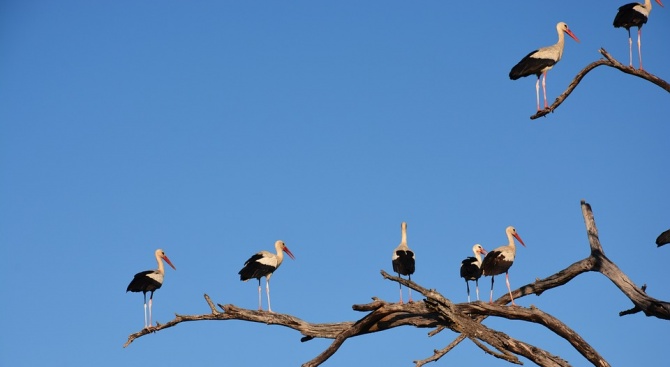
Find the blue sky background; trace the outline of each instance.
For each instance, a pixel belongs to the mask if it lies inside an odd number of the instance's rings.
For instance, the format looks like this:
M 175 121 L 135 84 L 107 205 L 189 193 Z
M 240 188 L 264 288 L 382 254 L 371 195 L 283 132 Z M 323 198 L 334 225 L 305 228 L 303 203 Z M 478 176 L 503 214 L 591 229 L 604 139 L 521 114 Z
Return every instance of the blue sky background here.
M 218 303 L 256 308 L 256 284 L 239 282 L 237 273 L 248 256 L 283 239 L 297 258 L 287 259 L 272 280 L 273 309 L 313 322 L 353 321 L 363 316 L 350 308 L 375 296 L 397 302 L 397 284 L 382 279 L 379 270 L 391 271 L 391 252 L 400 240 L 400 222 L 407 221 L 409 245 L 418 255 L 414 280 L 459 303 L 466 300 L 465 286 L 457 274 L 460 263 L 475 242 L 489 250 L 506 243 L 504 227 L 514 225 L 528 247 L 519 249 L 510 276 L 514 288 L 546 277 L 589 254 L 580 204 L 582 198 L 592 204 L 605 253 L 652 296 L 668 301 L 668 248 L 655 248 L 655 236 L 670 227 L 669 94 L 653 84 L 603 66 L 591 72 L 556 112 L 540 120 L 528 120 L 535 111 L 534 78 L 509 81 L 508 70 L 532 49 L 556 43 L 555 23 L 565 20 L 582 42 L 567 39 L 563 60 L 548 75 L 548 98 L 553 101 L 585 65 L 600 58 L 600 46 L 626 65 L 628 57 L 627 34 L 610 24 L 621 2 L 546 2 L 510 9 L 508 4 L 387 1 L 289 2 L 3 1 L 0 5 L 0 282 L 2 293 L 0 366 L 264 365 L 296 366 L 317 356 L 331 340 L 299 341 L 300 333 L 286 328 L 233 321 L 187 323 L 138 340 L 122 349 L 128 335 L 143 327 L 142 295 L 124 292 L 134 273 L 156 267 L 152 251 L 162 247 L 178 269 L 167 269 L 164 287 L 155 294 L 154 319 L 166 323 L 176 313 L 197 314 L 210 312 L 202 296 L 206 292 Z M 667 322 L 638 315 L 619 318 L 618 312 L 632 305 L 605 277 L 595 273 L 580 276 L 563 288 L 517 301 L 520 306 L 535 305 L 568 323 L 614 365 L 650 365 L 665 361 Z M 407 366 L 451 342 L 457 335 L 447 330 L 429 339 L 426 330 L 403 328 L 348 340 L 326 366 L 376 365 Z M 644 67 L 658 76 L 670 81 L 670 10 L 655 6 L 643 33 Z M 515 321 L 488 319 L 486 324 L 564 357 L 575 366 L 587 364 L 568 344 L 537 326 Z M 464 342 L 438 364 L 508 366 L 482 352 L 470 342 Z M 496 297 L 506 290 L 502 280 L 495 285 Z M 480 285 L 485 296 L 488 278 Z

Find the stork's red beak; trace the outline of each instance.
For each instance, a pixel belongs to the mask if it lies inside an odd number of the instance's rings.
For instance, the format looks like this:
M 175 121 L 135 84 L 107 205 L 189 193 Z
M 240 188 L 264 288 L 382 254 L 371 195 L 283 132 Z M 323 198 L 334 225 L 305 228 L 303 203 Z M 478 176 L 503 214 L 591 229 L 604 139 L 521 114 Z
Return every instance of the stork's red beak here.
M 513 234 L 516 239 L 525 247 L 526 247 L 523 241 L 520 236 L 516 233 Z
M 656 1 L 661 7 L 665 7 L 664 6 L 661 2 L 661 0 L 656 0 Z
M 167 264 L 171 266 L 174 270 L 176 270 L 175 266 L 172 264 L 168 257 L 164 255 L 162 258 L 164 259 L 162 260 L 165 260 Z
M 295 259 L 294 255 L 291 252 L 288 248 L 289 247 L 284 246 L 283 249 L 283 251 L 287 253 L 289 257 L 292 257 L 290 258 Z
M 567 29 L 566 28 L 565 33 L 566 33 L 572 38 L 576 41 L 579 42 L 580 42 L 579 40 L 574 34 L 571 30 Z M 661 0 L 657 0 L 659 1 Z
M 480 253 L 485 255 L 487 252 L 485 249 L 481 248 L 479 252 L 480 252 Z

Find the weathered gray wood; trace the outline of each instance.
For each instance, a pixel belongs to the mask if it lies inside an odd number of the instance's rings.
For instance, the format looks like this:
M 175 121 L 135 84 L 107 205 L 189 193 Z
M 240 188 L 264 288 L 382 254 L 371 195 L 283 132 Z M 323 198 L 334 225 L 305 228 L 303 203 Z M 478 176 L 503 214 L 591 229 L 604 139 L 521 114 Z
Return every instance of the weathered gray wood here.
M 138 338 L 189 321 L 238 320 L 284 326 L 301 332 L 303 342 L 316 338 L 334 339 L 331 345 L 320 354 L 302 366 L 307 367 L 319 366 L 335 353 L 346 340 L 356 336 L 383 331 L 402 326 L 434 329 L 427 335 L 432 336 L 446 328 L 461 334 L 445 348 L 434 351 L 432 356 L 414 362 L 417 367 L 440 359 L 464 340 L 470 340 L 486 353 L 514 364 L 523 364 L 518 357 L 523 357 L 540 366 L 564 367 L 571 366 L 568 362 L 542 349 L 511 337 L 500 331 L 491 329 L 481 323 L 488 317 L 498 317 L 536 323 L 569 342 L 590 364 L 600 367 L 608 367 L 609 363 L 577 333 L 558 319 L 533 306 L 529 308 L 508 305 L 511 297 L 506 293 L 492 304 L 477 302 L 456 305 L 435 290 L 425 288 L 409 280 L 390 275 L 382 270 L 381 274 L 384 279 L 399 283 L 420 293 L 426 298 L 422 301 L 405 304 L 391 303 L 375 298 L 370 303 L 353 305 L 354 310 L 367 313 L 360 320 L 331 323 L 310 323 L 292 315 L 244 309 L 230 304 L 216 306 L 206 293 L 204 297 L 212 313 L 197 315 L 176 315 L 174 319 L 165 324 L 158 324 L 130 335 L 124 348 Z M 520 287 L 512 292 L 515 299 L 534 294 L 539 296 L 545 292 L 565 285 L 578 276 L 586 272 L 599 272 L 612 281 L 633 303 L 635 307 L 620 314 L 629 314 L 641 311 L 647 315 L 663 319 L 670 319 L 670 303 L 658 300 L 646 294 L 645 287 L 637 287 L 605 254 L 598 236 L 598 232 L 590 205 L 582 200 L 581 204 L 590 250 L 589 257 L 576 262 L 548 277 Z

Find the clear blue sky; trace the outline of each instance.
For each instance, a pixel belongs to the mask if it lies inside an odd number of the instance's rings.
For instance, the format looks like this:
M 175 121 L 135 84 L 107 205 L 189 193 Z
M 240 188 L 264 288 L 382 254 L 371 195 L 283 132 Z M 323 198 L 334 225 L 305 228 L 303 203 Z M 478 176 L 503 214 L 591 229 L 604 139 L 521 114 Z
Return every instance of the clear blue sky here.
M 154 318 L 165 323 L 178 314 L 208 313 L 204 292 L 218 303 L 256 308 L 256 284 L 239 282 L 237 273 L 248 256 L 283 239 L 297 258 L 287 259 L 272 280 L 273 309 L 314 322 L 350 321 L 364 316 L 351 310 L 351 304 L 366 303 L 374 296 L 396 302 L 398 285 L 382 279 L 379 270 L 391 271 L 391 251 L 400 241 L 400 223 L 407 220 L 409 244 L 417 254 L 416 281 L 459 303 L 467 298 L 457 267 L 475 242 L 489 250 L 505 243 L 505 226 L 514 225 L 528 247 L 519 249 L 509 277 L 515 287 L 552 274 L 589 254 L 579 200 L 592 203 L 605 252 L 639 285 L 647 283 L 650 295 L 667 301 L 670 248 L 655 248 L 655 236 L 670 227 L 669 153 L 670 95 L 653 84 L 603 66 L 591 72 L 556 112 L 540 120 L 528 120 L 535 111 L 534 77 L 509 81 L 509 69 L 532 49 L 556 43 L 555 23 L 565 20 L 582 42 L 567 39 L 563 60 L 548 74 L 548 92 L 551 102 L 584 66 L 598 59 L 601 46 L 625 64 L 628 58 L 627 34 L 611 25 L 619 3 L 567 1 L 508 9 L 509 4 L 387 1 L 288 2 L 4 1 L 0 5 L 0 272 L 2 294 L 0 366 L 110 366 L 259 365 L 296 366 L 315 357 L 331 340 L 299 341 L 300 333 L 285 328 L 238 322 L 193 322 L 141 338 L 124 350 L 125 338 L 143 327 L 142 295 L 124 292 L 134 273 L 156 267 L 152 251 L 162 247 L 178 269 L 167 269 L 165 284 L 155 295 Z M 615 366 L 652 365 L 666 359 L 668 322 L 637 315 L 620 318 L 618 312 L 632 305 L 609 281 L 597 274 L 585 274 L 561 289 L 518 300 L 519 306 L 535 305 L 567 322 Z M 447 331 L 428 339 L 426 330 L 404 328 L 349 340 L 325 366 L 377 365 L 406 366 L 451 342 L 457 335 Z M 644 68 L 670 81 L 670 10 L 655 6 L 643 33 Z M 575 366 L 587 363 L 561 339 L 523 322 L 489 319 L 486 324 L 563 356 Z M 465 341 L 439 364 L 507 366 Z M 496 282 L 495 296 L 504 293 L 504 281 Z

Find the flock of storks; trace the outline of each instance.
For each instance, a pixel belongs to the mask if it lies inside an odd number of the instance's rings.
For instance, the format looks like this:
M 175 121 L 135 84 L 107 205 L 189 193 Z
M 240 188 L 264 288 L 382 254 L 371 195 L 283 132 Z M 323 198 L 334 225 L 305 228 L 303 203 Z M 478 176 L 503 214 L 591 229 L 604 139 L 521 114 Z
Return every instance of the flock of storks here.
M 481 245 L 477 244 L 472 247 L 475 257 L 469 257 L 462 261 L 460 275 L 465 279 L 469 303 L 470 295 L 469 281 L 474 280 L 476 284 L 477 299 L 479 300 L 478 280 L 482 275 L 491 277 L 491 287 L 490 302 L 492 302 L 493 294 L 494 276 L 505 273 L 508 290 L 511 298 L 511 290 L 509 280 L 508 271 L 513 263 L 516 251 L 515 238 L 525 247 L 524 243 L 514 227 L 510 226 L 506 229 L 509 244 L 499 247 L 487 253 Z M 262 311 L 261 278 L 265 276 L 268 307 L 268 311 L 271 312 L 269 281 L 272 275 L 282 263 L 284 251 L 294 260 L 294 256 L 283 241 L 275 241 L 275 247 L 276 253 L 261 251 L 251 256 L 244 264 L 243 268 L 238 272 L 241 281 L 246 281 L 254 278 L 258 280 L 258 309 Z M 155 253 L 158 269 L 144 271 L 136 274 L 128 286 L 126 292 L 142 292 L 144 299 L 144 323 L 146 329 L 152 325 L 152 305 L 154 292 L 162 286 L 165 274 L 163 260 L 176 271 L 175 267 L 162 249 L 157 249 Z M 392 252 L 392 263 L 393 271 L 410 279 L 415 270 L 415 253 L 407 246 L 407 222 L 401 222 L 401 242 Z M 400 283 L 400 299 L 399 303 L 403 304 L 402 287 Z M 410 288 L 409 293 L 409 302 L 413 302 Z M 148 303 L 146 297 L 147 293 L 151 294 Z M 486 254 L 482 261 L 481 254 Z
M 459 275 L 465 279 L 468 298 L 470 303 L 470 294 L 469 281 L 475 281 L 477 298 L 479 300 L 478 280 L 482 275 L 491 277 L 490 303 L 493 301 L 494 276 L 505 273 L 507 286 L 512 304 L 515 304 L 512 296 L 508 272 L 516 255 L 515 237 L 524 247 L 525 245 L 513 226 L 509 226 L 506 230 L 508 244 L 487 252 L 479 243 L 471 247 L 475 257 L 469 257 L 462 261 Z M 544 75 L 542 82 L 545 109 L 548 108 L 546 93 L 546 73 L 561 59 L 564 47 L 564 33 L 579 42 L 566 23 L 560 21 L 556 27 L 558 35 L 558 42 L 552 46 L 541 48 L 530 53 L 511 69 L 509 76 L 513 80 L 532 75 L 537 75 L 536 90 L 537 109 L 540 110 L 539 93 L 540 76 Z M 266 251 L 259 252 L 250 257 L 239 272 L 240 280 L 245 281 L 254 278 L 258 280 L 258 294 L 259 310 L 262 310 L 261 293 L 261 278 L 265 276 L 268 309 L 271 313 L 269 283 L 272 273 L 282 264 L 284 251 L 293 259 L 293 255 L 283 241 L 275 241 L 276 254 Z M 128 286 L 127 291 L 144 293 L 144 323 L 146 328 L 152 326 L 152 301 L 154 292 L 162 286 L 164 275 L 163 260 L 174 269 L 176 269 L 162 249 L 154 251 L 159 269 L 144 271 L 136 274 Z M 652 7 L 650 0 L 645 0 L 645 4 L 631 3 L 620 7 L 613 23 L 614 27 L 627 29 L 629 37 L 629 64 L 632 68 L 632 39 L 630 33 L 630 27 L 638 27 L 638 45 L 639 65 L 642 70 L 641 41 L 641 27 L 646 23 Z M 392 261 L 393 271 L 410 279 L 415 270 L 415 254 L 407 245 L 407 225 L 404 221 L 401 225 L 401 243 L 393 250 Z M 670 229 L 656 239 L 659 246 L 670 242 Z M 146 293 L 150 293 L 147 318 Z M 403 303 L 402 287 L 400 283 L 400 303 Z M 412 302 L 411 289 L 409 289 L 409 302 Z M 660 0 L 655 0 L 659 5 L 663 6 Z M 483 260 L 480 255 L 485 255 Z
M 541 48 L 531 52 L 512 68 L 509 74 L 510 79 L 514 80 L 531 75 L 536 75 L 537 79 L 536 84 L 536 94 L 537 110 L 540 111 L 539 89 L 540 77 L 543 76 L 542 83 L 544 102 L 544 109 L 548 108 L 546 93 L 546 74 L 562 57 L 564 46 L 564 33 L 568 35 L 578 42 L 578 38 L 572 33 L 567 24 L 563 22 L 559 22 L 556 27 L 558 34 L 558 42 L 551 46 Z M 638 40 L 637 38 L 639 61 L 639 67 L 642 71 L 641 40 L 641 28 L 647 21 L 652 8 L 651 0 L 645 0 L 645 4 L 635 3 L 631 3 L 621 6 L 618 11 L 613 22 L 614 28 L 624 28 L 628 31 L 629 39 L 629 66 L 633 68 L 632 57 L 632 40 L 630 32 L 630 27 L 637 27 L 638 31 Z M 661 0 L 654 0 L 662 7 Z
M 506 282 L 511 300 L 512 304 L 515 305 L 510 286 L 508 272 L 514 261 L 516 252 L 515 238 L 525 247 L 525 244 L 513 226 L 506 227 L 506 233 L 509 244 L 496 248 L 488 253 L 480 244 L 475 244 L 472 248 L 475 257 L 468 257 L 462 261 L 460 269 L 460 276 L 465 279 L 468 299 L 470 303 L 470 294 L 469 281 L 475 280 L 477 300 L 479 300 L 478 280 L 482 275 L 491 277 L 490 303 L 493 303 L 493 296 L 494 276 L 504 273 L 506 274 Z M 401 275 L 408 276 L 409 281 L 415 270 L 415 253 L 407 246 L 407 226 L 406 222 L 402 222 L 401 227 L 401 242 L 393 251 L 392 259 L 393 271 Z M 403 304 L 402 291 L 402 286 L 400 283 L 400 299 L 399 303 Z M 409 289 L 409 302 L 412 302 L 411 293 L 411 289 Z M 481 255 L 486 255 L 482 261 Z
M 258 279 L 258 292 L 259 310 L 262 310 L 261 303 L 261 278 L 266 277 L 266 289 L 268 301 L 268 311 L 272 312 L 270 304 L 270 296 L 269 281 L 274 271 L 280 266 L 283 261 L 283 253 L 285 252 L 294 260 L 294 256 L 283 241 L 275 241 L 276 254 L 266 251 L 261 251 L 253 255 L 245 262 L 244 266 L 239 272 L 240 280 L 245 281 L 255 278 Z M 144 323 L 146 328 L 152 325 L 152 302 L 154 292 L 162 286 L 165 272 L 164 272 L 163 260 L 174 269 L 175 267 L 162 249 L 155 250 L 155 257 L 158 264 L 158 269 L 144 271 L 136 274 L 128 286 L 126 292 L 142 292 L 144 299 Z M 147 307 L 146 294 L 150 293 L 148 308 L 148 318 L 147 315 Z

